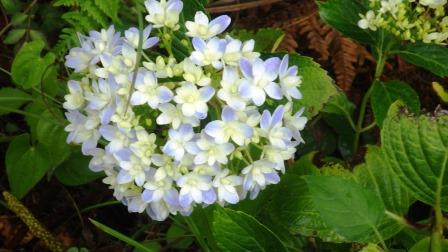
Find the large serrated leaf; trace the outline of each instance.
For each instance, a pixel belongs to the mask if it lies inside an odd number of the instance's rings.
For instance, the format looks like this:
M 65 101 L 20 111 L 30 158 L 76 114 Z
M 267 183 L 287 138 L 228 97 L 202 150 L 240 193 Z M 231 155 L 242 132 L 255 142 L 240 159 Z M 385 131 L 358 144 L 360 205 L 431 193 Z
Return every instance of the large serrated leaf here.
M 406 214 L 411 202 L 408 191 L 400 184 L 400 182 L 397 177 L 392 173 L 391 169 L 384 160 L 385 158 L 379 147 L 375 146 L 368 146 L 368 149 L 366 157 L 366 162 L 355 167 L 354 173 L 358 181 L 362 186 L 371 190 L 382 200 L 386 210 L 398 215 L 402 215 Z M 384 239 L 387 239 L 399 232 L 403 228 L 400 224 L 391 218 L 385 217 L 379 227 L 379 229 Z
M 253 217 L 242 212 L 221 208 L 217 208 L 214 213 L 213 218 L 213 233 L 219 247 L 223 252 L 256 251 L 282 251 L 286 252 L 287 250 L 277 236 L 265 226 L 259 222 Z
M 439 113 L 434 116 L 423 115 L 416 117 L 409 115 L 406 110 L 401 104 L 397 102 L 391 106 L 388 116 L 384 122 L 381 138 L 386 159 L 393 170 L 400 180 L 417 199 L 431 205 L 441 204 L 442 209 L 448 210 L 448 116 L 446 113 Z
M 406 83 L 399 81 L 389 81 L 385 82 L 374 82 L 371 97 L 371 103 L 377 125 L 381 127 L 386 116 L 389 108 L 395 101 L 400 100 L 406 104 L 411 112 L 418 114 L 420 111 L 420 103 L 418 94 Z

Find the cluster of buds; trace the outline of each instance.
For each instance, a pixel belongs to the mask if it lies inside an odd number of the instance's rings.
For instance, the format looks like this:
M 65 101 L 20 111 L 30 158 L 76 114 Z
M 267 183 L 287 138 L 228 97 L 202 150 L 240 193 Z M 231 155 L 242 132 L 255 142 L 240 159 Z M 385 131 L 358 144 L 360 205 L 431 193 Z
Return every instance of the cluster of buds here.
M 230 24 L 230 18 L 224 15 L 211 20 L 202 12 L 197 12 L 193 21 L 187 21 L 185 35 L 192 38 L 191 54 L 179 63 L 173 55 L 152 57 L 147 56 L 148 49 L 153 48 L 153 56 L 158 54 L 154 48 L 159 42 L 171 53 L 169 41 L 163 39 L 180 27 L 179 16 L 183 5 L 180 0 L 149 0 L 145 2 L 148 13 L 146 19 L 150 24 L 142 30 L 131 28 L 124 32 L 124 37 L 111 27 L 107 30 L 93 31 L 87 36 L 80 36 L 81 46 L 70 50 L 66 58 L 66 66 L 74 70 L 79 78 L 68 82 L 69 93 L 65 97 L 64 107 L 69 124 L 66 128 L 69 143 L 81 144 L 83 155 L 93 156 L 89 165 L 91 170 L 105 173 L 104 182 L 114 190 L 114 196 L 125 204 L 131 212 L 147 212 L 154 220 L 164 220 L 171 214 L 189 215 L 195 205 L 226 204 L 235 204 L 248 196 L 253 199 L 268 185 L 278 183 L 280 179 L 279 174 L 285 170 L 285 161 L 294 157 L 297 145 L 303 142 L 300 133 L 308 120 L 302 115 L 303 109 L 294 112 L 293 101 L 302 97 L 298 89 L 301 83 L 297 66 L 290 67 L 288 57 L 261 59 L 260 54 L 254 51 L 254 40 L 240 41 L 229 36 L 219 37 Z M 158 29 L 159 37 L 150 37 L 151 29 Z
M 370 10 L 364 14 L 360 14 L 361 19 L 357 25 L 363 29 L 368 29 L 375 30 L 379 28 L 387 30 L 398 37 L 413 42 L 420 41 L 427 43 L 445 44 L 448 38 L 448 18 L 446 15 L 446 8 L 447 0 L 370 0 Z

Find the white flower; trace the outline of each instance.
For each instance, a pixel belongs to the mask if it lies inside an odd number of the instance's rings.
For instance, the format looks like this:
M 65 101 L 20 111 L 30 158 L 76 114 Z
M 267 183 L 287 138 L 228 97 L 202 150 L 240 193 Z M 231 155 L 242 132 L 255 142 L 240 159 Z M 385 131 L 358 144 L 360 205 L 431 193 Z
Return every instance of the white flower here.
M 209 86 L 203 87 L 198 90 L 194 84 L 188 82 L 184 82 L 180 87 L 176 89 L 176 94 L 174 97 L 174 101 L 179 104 L 181 104 L 182 112 L 187 117 L 195 116 L 200 119 L 204 119 L 206 117 L 208 110 L 207 102 L 212 98 L 215 92 L 213 88 Z
M 197 66 L 188 58 L 186 58 L 183 62 L 183 68 L 184 72 L 183 77 L 186 81 L 196 84 L 199 86 L 207 86 L 211 84 L 211 79 L 209 75 L 205 75 L 202 68 L 198 66 Z
M 92 84 L 92 88 L 91 92 L 85 92 L 85 99 L 89 102 L 87 106 L 89 109 L 96 110 L 100 112 L 101 124 L 107 124 L 110 122 L 111 118 L 116 111 L 117 106 L 116 105 L 116 96 L 117 84 L 113 78 L 108 79 L 98 79 L 98 81 L 93 80 Z
M 115 32 L 114 26 L 112 24 L 107 30 L 103 29 L 99 32 L 97 31 L 93 31 L 89 32 L 89 38 L 85 38 L 92 43 L 93 47 L 91 51 L 95 56 L 92 62 L 98 62 L 98 57 L 105 55 L 118 55 L 121 51 L 123 41 L 121 37 L 119 32 Z
M 131 212 L 140 213 L 144 212 L 147 206 L 147 203 L 143 201 L 139 195 L 136 196 L 127 198 L 126 203 L 128 207 L 128 211 Z
M 79 82 L 73 80 L 69 80 L 68 83 L 69 94 L 65 95 L 64 97 L 65 101 L 63 105 L 64 108 L 68 110 L 73 110 L 81 108 L 84 105 L 85 99 L 83 95 L 83 90 Z
M 276 164 L 276 165 L 275 169 L 280 170 L 284 173 L 285 171 L 284 161 L 289 159 L 294 158 L 294 154 L 297 150 L 293 147 L 280 148 L 270 145 L 265 145 L 263 148 L 263 152 L 265 155 L 265 159 Z
M 194 173 L 189 173 L 176 180 L 177 184 L 180 188 L 179 197 L 179 202 L 182 207 L 187 208 L 191 205 L 192 202 L 200 203 L 211 204 L 216 201 L 216 194 L 212 187 L 211 178 L 210 176 L 201 175 Z
M 192 37 L 196 37 L 207 40 L 208 39 L 214 37 L 219 34 L 223 32 L 230 24 L 231 20 L 229 16 L 225 15 L 220 16 L 209 22 L 207 15 L 201 11 L 197 11 L 195 15 L 195 21 L 186 21 L 185 25 L 187 29 L 186 35 Z
M 213 137 L 217 143 L 227 143 L 230 138 L 238 145 L 244 145 L 246 139 L 253 137 L 253 128 L 244 123 L 240 122 L 238 119 L 236 112 L 229 107 L 224 107 L 222 114 L 222 121 L 220 120 L 213 121 L 207 124 L 204 131 L 209 135 Z
M 89 155 L 92 155 L 92 159 L 90 160 L 89 165 L 90 170 L 95 171 L 93 172 L 98 172 L 106 170 L 111 169 L 116 165 L 116 160 L 113 156 L 113 155 L 108 154 L 104 149 L 100 148 L 96 148 L 89 151 Z
M 163 148 L 163 152 L 168 155 L 175 158 L 175 160 L 180 161 L 183 157 L 185 153 L 186 143 L 190 141 L 191 141 L 194 136 L 194 134 L 192 126 L 187 124 L 185 124 L 180 126 L 178 131 L 174 130 L 175 129 L 170 129 L 168 133 L 169 134 L 169 138 Z
M 447 0 L 419 0 L 419 2 L 421 5 L 428 6 L 431 8 L 435 8 L 434 9 L 445 5 L 447 2 Z
M 221 69 L 223 65 L 222 63 L 222 59 L 225 49 L 226 44 L 225 40 L 220 39 L 215 37 L 206 42 L 199 38 L 193 38 L 192 42 L 195 50 L 191 54 L 190 58 L 195 65 L 204 66 L 212 65 L 216 69 Z
M 252 63 L 245 59 L 240 60 L 240 67 L 243 74 L 245 78 L 240 85 L 239 90 L 240 95 L 246 98 L 250 98 L 254 103 L 255 105 L 259 106 L 264 103 L 266 98 L 266 94 L 270 97 L 274 99 L 278 100 L 282 99 L 282 93 L 281 89 L 278 84 L 274 82 L 278 75 L 278 70 L 280 62 L 279 58 L 270 58 L 265 61 L 258 58 Z
M 232 67 L 224 67 L 222 79 L 220 84 L 222 88 L 218 90 L 217 95 L 218 98 L 224 101 L 232 108 L 236 110 L 243 110 L 246 106 L 247 99 L 240 96 L 239 91 L 239 87 L 242 80 L 239 75 L 237 69 Z
M 149 24 L 143 31 L 142 45 L 142 49 L 145 50 L 150 48 L 155 45 L 159 42 L 159 38 L 157 37 L 149 37 L 151 32 L 152 28 Z M 131 28 L 125 31 L 125 36 L 126 42 L 130 45 L 135 49 L 138 49 L 139 40 L 140 36 L 140 33 L 138 29 L 134 27 Z
M 167 87 L 158 85 L 157 80 L 153 72 L 148 71 L 144 69 L 140 69 L 137 74 L 135 84 L 135 90 L 132 94 L 130 101 L 132 105 L 141 105 L 147 103 L 151 108 L 155 109 L 161 104 L 169 102 L 173 98 L 173 93 Z
M 164 155 L 158 154 L 154 154 L 151 158 L 154 165 L 158 166 L 154 175 L 154 179 L 157 181 L 163 180 L 167 178 L 177 179 L 180 175 L 180 171 L 179 166 L 175 163 L 173 161 L 171 157 Z
M 299 110 L 293 115 L 292 114 L 293 104 L 288 102 L 285 106 L 284 121 L 285 126 L 290 129 L 295 140 L 299 141 L 300 142 L 304 142 L 300 134 L 300 132 L 304 129 L 306 124 L 308 120 L 304 115 L 303 117 L 304 109 L 305 108 L 303 108 Z
M 145 190 L 143 191 L 142 196 L 143 201 L 148 203 L 161 201 L 162 200 L 174 207 L 179 205 L 178 200 L 179 195 L 177 190 L 173 187 L 173 183 L 172 179 L 167 178 L 162 180 L 149 180 L 144 186 Z
M 229 175 L 229 171 L 230 170 L 226 169 L 219 174 L 214 177 L 213 183 L 213 187 L 215 187 L 217 191 L 218 199 L 218 201 L 222 203 L 227 202 L 231 204 L 235 204 L 240 200 L 239 197 L 236 187 L 242 185 L 243 180 L 241 177 L 234 175 Z
M 253 52 L 255 41 L 253 39 L 243 42 L 237 39 L 233 39 L 233 38 L 227 35 L 225 39 L 226 41 L 226 45 L 223 57 L 223 61 L 228 65 L 233 66 L 238 66 L 239 62 L 241 58 L 245 58 L 251 61 L 260 56 L 260 54 L 256 52 Z
M 364 15 L 360 14 L 361 20 L 358 21 L 358 26 L 363 29 L 369 29 L 374 31 L 377 30 L 376 23 L 376 19 L 375 12 L 371 10 L 370 10 Z
M 285 148 L 291 145 L 292 132 L 289 128 L 283 127 L 282 122 L 284 111 L 284 106 L 278 106 L 272 115 L 268 110 L 265 110 L 262 115 L 260 121 L 260 128 L 264 135 L 268 138 L 270 143 L 274 146 L 281 148 Z
M 164 201 L 157 201 L 159 202 L 154 202 L 150 203 L 146 209 L 147 214 L 154 220 L 161 221 L 165 220 L 169 215 L 170 213 L 170 211 L 167 205 Z
M 141 159 L 142 163 L 148 166 L 151 165 L 151 157 L 154 153 L 155 150 L 157 146 L 155 142 L 156 142 L 156 136 L 154 133 L 148 134 L 146 130 L 143 127 L 139 126 L 135 128 L 136 136 L 136 141 L 130 144 L 130 149 L 135 155 Z
M 257 196 L 260 190 L 264 189 L 267 185 L 271 184 L 275 184 L 279 182 L 280 178 L 275 169 L 275 164 L 266 160 L 257 160 L 252 164 L 244 168 L 241 173 L 245 175 L 243 181 L 243 189 L 250 192 L 250 198 L 253 199 Z
M 223 164 L 227 164 L 228 160 L 227 156 L 234 150 L 234 146 L 230 143 L 222 142 L 224 143 L 219 143 L 215 142 L 213 138 L 205 134 L 201 134 L 200 138 L 193 142 L 187 143 L 186 147 L 188 152 L 194 155 L 194 164 L 202 164 L 206 163 L 211 166 L 217 162 Z
M 176 59 L 172 57 L 169 57 L 166 62 L 162 56 L 158 56 L 155 63 L 150 61 L 146 62 L 143 62 L 144 67 L 156 73 L 156 77 L 159 78 L 171 78 L 176 75 L 177 75 L 176 68 L 177 64 L 176 63 Z
M 199 120 L 197 117 L 191 116 L 185 116 L 182 112 L 182 105 L 177 103 L 177 107 L 170 103 L 165 103 L 167 104 L 161 104 L 158 108 L 162 113 L 158 116 L 156 120 L 157 124 L 162 125 L 171 124 L 173 129 L 178 129 L 181 124 L 189 124 L 195 127 L 199 125 Z
M 140 158 L 132 154 L 130 154 L 123 160 L 119 161 L 120 166 L 122 169 L 119 173 L 117 179 L 120 184 L 127 183 L 133 181 L 139 186 L 141 186 L 145 183 L 146 177 L 145 173 L 150 170 L 150 167 L 146 165 L 142 162 Z
M 289 63 L 289 56 L 286 54 L 283 58 L 280 64 L 279 69 L 279 82 L 283 96 L 287 98 L 290 102 L 292 98 L 298 99 L 302 99 L 302 95 L 298 89 L 299 85 L 302 83 L 300 76 L 297 75 L 298 71 L 297 66 L 288 67 Z
M 89 122 L 88 117 L 75 110 L 64 113 L 70 124 L 65 127 L 64 130 L 69 133 L 67 139 L 67 143 L 71 143 L 82 144 L 82 150 L 83 154 L 87 155 L 91 150 L 95 149 L 95 148 L 100 137 L 99 131 L 95 128 L 90 128 L 88 122 Z
M 179 15 L 183 7 L 182 1 L 178 0 L 168 0 L 168 2 L 165 0 L 160 0 L 160 2 L 155 0 L 145 0 L 145 6 L 149 14 L 144 18 L 150 23 L 154 24 L 154 28 L 166 27 L 176 31 L 179 27 L 178 23 L 179 21 Z
M 119 151 L 124 149 L 128 146 L 132 139 L 133 138 L 132 133 L 124 129 L 118 128 L 111 125 L 102 125 L 99 129 L 101 136 L 109 142 L 106 147 L 106 150 L 108 153 L 115 154 Z

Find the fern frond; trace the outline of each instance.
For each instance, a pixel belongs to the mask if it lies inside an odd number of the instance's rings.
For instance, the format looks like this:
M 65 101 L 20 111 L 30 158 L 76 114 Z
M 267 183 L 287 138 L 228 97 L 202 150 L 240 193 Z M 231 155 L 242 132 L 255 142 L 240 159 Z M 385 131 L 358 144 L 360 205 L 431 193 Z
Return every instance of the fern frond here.
M 107 1 L 101 0 L 94 0 L 95 5 L 108 17 L 113 21 L 116 22 L 121 23 L 118 17 L 119 4 L 120 4 L 119 0 L 111 0 Z
M 54 2 L 53 5 L 57 7 L 61 6 L 70 7 L 75 6 L 79 6 L 80 4 L 78 0 L 58 0 Z
M 84 0 L 82 4 L 80 5 L 80 9 L 93 19 L 104 28 L 108 26 L 108 21 L 106 15 L 96 6 L 92 0 Z

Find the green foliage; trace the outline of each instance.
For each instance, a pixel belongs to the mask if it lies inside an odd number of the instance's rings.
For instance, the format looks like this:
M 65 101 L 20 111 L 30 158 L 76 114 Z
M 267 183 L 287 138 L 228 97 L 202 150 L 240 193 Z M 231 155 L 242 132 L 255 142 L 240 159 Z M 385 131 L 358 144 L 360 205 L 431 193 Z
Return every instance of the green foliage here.
M 44 41 L 38 40 L 33 42 L 25 43 L 16 55 L 12 64 L 11 72 L 13 81 L 18 85 L 26 89 L 34 87 L 38 85 L 41 81 L 48 67 L 53 63 L 55 59 L 55 55 L 52 53 L 47 53 L 45 56 L 41 57 L 41 52 L 45 45 Z
M 54 173 L 55 176 L 62 184 L 70 186 L 77 186 L 85 184 L 93 181 L 104 176 L 104 173 L 100 172 L 94 172 L 89 169 L 90 158 L 83 155 L 79 152 L 73 152 L 63 163 L 58 166 Z
M 310 58 L 296 54 L 289 54 L 289 64 L 298 66 L 299 74 L 302 78 L 302 84 L 299 91 L 303 94 L 303 98 L 294 103 L 294 106 L 297 111 L 299 108 L 306 107 L 305 114 L 309 119 L 316 116 L 323 107 L 325 103 L 327 103 L 332 96 L 337 94 L 337 90 L 333 80 L 328 75 L 326 71 L 321 68 L 319 64 L 314 61 Z M 272 57 L 274 56 L 281 57 L 285 54 L 275 53 L 273 54 L 265 54 L 264 57 Z
M 410 63 L 421 67 L 441 77 L 445 77 L 448 76 L 448 48 L 445 47 L 447 46 L 431 44 L 415 43 L 417 44 L 407 44 L 401 47 L 397 52 L 401 57 Z
M 69 48 L 79 44 L 77 33 L 85 33 L 97 28 L 107 28 L 110 24 L 111 21 L 118 24 L 122 23 L 118 18 L 118 10 L 119 12 L 121 2 L 118 0 L 103 1 L 105 0 L 58 0 L 54 2 L 54 6 L 59 7 L 65 7 L 70 8 L 70 11 L 66 12 L 62 15 L 62 19 L 66 21 L 70 26 L 63 29 L 58 42 L 53 48 L 52 52 L 61 57 Z
M 381 138 L 386 159 L 400 180 L 414 197 L 430 205 L 440 205 L 444 210 L 448 210 L 448 131 L 448 116 L 445 114 L 437 114 L 433 116 L 422 115 L 417 117 L 408 114 L 405 108 L 401 103 L 394 103 L 389 110 L 388 116 L 384 122 Z
M 92 219 L 89 219 L 91 223 L 104 232 L 116 238 L 117 239 L 122 241 L 132 246 L 140 251 L 145 252 L 156 252 L 156 251 L 152 245 L 150 246 L 146 246 L 119 232 L 99 222 Z
M 378 227 L 384 216 L 384 205 L 376 194 L 362 187 L 353 180 L 343 178 L 339 176 L 323 176 L 309 175 L 304 178 L 309 189 L 312 200 L 323 221 L 338 234 L 344 237 L 348 240 L 362 242 L 368 241 L 372 234 L 376 234 L 380 240 L 382 239 L 379 235 Z
M 368 146 L 367 152 L 364 163 L 355 167 L 354 173 L 359 183 L 364 187 L 374 192 L 382 201 L 386 210 L 396 215 L 401 216 L 406 214 L 411 203 L 410 197 L 408 191 L 401 185 L 399 180 L 393 173 L 387 162 L 384 162 L 385 158 L 380 148 L 376 146 Z M 404 227 L 395 220 L 385 216 L 378 229 L 380 230 L 383 237 L 385 239 L 392 237 L 400 231 Z
M 15 138 L 9 145 L 5 156 L 6 172 L 8 176 L 8 180 L 10 184 L 11 192 L 19 199 L 26 195 L 40 180 L 51 167 L 49 160 L 49 154 L 45 147 L 39 144 L 35 145 L 30 145 L 30 138 L 29 134 L 24 134 Z
M 20 28 L 18 29 L 13 29 L 9 31 L 9 32 L 3 41 L 4 44 L 14 44 L 16 43 L 25 35 L 26 29 Z
M 244 251 L 287 251 L 287 250 L 276 235 L 265 226 L 259 222 L 253 217 L 242 212 L 235 211 L 228 209 L 220 208 L 216 208 L 213 217 L 213 232 L 219 248 L 223 252 L 227 251 L 231 252 Z
M 245 41 L 252 39 L 255 41 L 254 51 L 264 52 L 268 52 L 275 51 L 276 47 L 283 38 L 284 36 L 284 32 L 277 28 L 262 28 L 255 31 L 234 29 L 231 33 L 230 31 L 230 35 L 235 38 L 240 40 Z
M 1 88 L 0 91 L 0 115 L 8 114 L 9 113 L 13 110 L 20 108 L 22 105 L 26 103 L 32 99 L 30 95 L 18 89 L 6 87 L 7 88 Z
M 38 120 L 36 127 L 36 136 L 39 143 L 46 147 L 51 155 L 51 164 L 52 168 L 56 168 L 60 164 L 66 159 L 67 159 L 71 152 L 70 147 L 66 142 L 67 137 L 67 133 L 64 131 L 63 126 L 58 124 L 54 121 L 42 120 Z M 50 111 L 48 110 L 42 113 L 43 117 L 51 118 L 56 121 L 64 122 L 63 117 L 59 113 L 59 111 Z
M 387 112 L 389 108 L 395 101 L 399 100 L 403 102 L 408 108 L 411 112 L 415 114 L 419 114 L 420 110 L 420 103 L 418 94 L 406 83 L 398 81 L 392 81 L 382 82 L 378 81 L 373 83 L 373 88 L 371 98 L 371 104 L 377 125 L 382 126 L 383 122 L 387 115 Z

